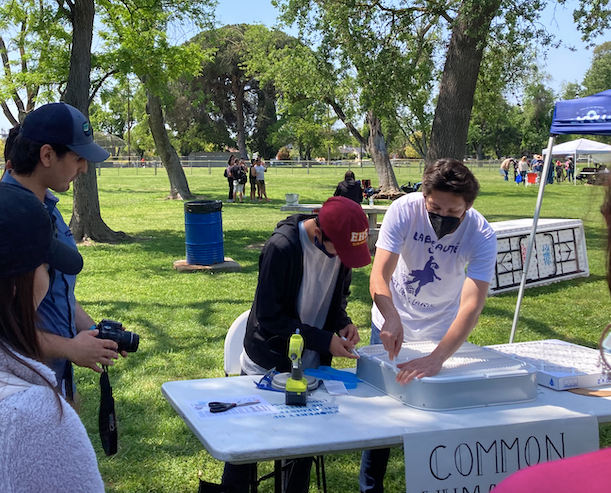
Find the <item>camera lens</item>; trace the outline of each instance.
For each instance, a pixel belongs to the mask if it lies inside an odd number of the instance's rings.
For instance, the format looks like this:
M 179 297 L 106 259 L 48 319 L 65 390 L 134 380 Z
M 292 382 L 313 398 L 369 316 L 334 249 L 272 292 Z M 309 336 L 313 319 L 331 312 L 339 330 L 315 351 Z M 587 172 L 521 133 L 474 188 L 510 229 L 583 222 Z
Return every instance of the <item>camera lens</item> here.
M 139 344 L 139 338 L 138 334 L 128 331 L 124 331 L 120 333 L 121 339 L 117 341 L 119 346 L 119 350 L 124 350 L 127 352 L 136 352 L 138 348 Z

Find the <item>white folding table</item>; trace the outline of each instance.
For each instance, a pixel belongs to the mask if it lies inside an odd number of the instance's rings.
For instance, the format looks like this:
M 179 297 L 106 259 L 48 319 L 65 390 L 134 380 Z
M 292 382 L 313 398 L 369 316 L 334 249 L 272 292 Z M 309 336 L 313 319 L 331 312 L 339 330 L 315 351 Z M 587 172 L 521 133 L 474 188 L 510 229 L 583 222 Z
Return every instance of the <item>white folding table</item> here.
M 611 422 L 611 397 L 590 397 L 538 387 L 538 398 L 534 402 L 441 412 L 425 411 L 408 407 L 363 382 L 347 396 L 332 397 L 322 388 L 315 391 L 309 399 L 307 408 L 295 408 L 295 416 L 273 415 L 229 417 L 213 421 L 201 421 L 190 407 L 191 401 L 230 401 L 237 397 L 258 394 L 272 404 L 284 404 L 284 393 L 256 390 L 251 376 L 210 379 L 174 381 L 162 384 L 162 393 L 213 457 L 221 461 L 239 464 L 312 456 L 402 445 L 404 435 L 414 432 L 432 431 L 441 433 L 446 430 L 531 422 L 548 419 L 551 414 L 562 414 L 570 417 L 576 413 L 595 415 L 600 423 Z

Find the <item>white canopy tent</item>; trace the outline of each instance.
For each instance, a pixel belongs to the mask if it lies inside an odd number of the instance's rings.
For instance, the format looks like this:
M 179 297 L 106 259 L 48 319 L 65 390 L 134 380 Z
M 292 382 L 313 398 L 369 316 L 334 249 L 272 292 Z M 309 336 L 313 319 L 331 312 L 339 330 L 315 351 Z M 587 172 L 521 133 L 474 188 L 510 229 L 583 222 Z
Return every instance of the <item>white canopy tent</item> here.
M 590 156 L 592 161 L 596 163 L 611 163 L 611 146 L 603 143 L 583 138 L 582 138 L 556 145 L 552 149 L 552 156 L 556 156 L 560 155 L 565 156 L 571 155 L 575 164 L 574 180 L 576 183 L 576 177 L 578 173 L 577 166 L 577 157 L 585 155 Z M 543 155 L 547 154 L 548 148 L 542 150 Z
M 578 139 L 553 146 L 552 151 L 552 155 L 570 155 L 611 154 L 611 145 L 606 144 L 583 138 Z M 548 150 L 546 147 L 542 152 L 543 154 L 547 154 Z

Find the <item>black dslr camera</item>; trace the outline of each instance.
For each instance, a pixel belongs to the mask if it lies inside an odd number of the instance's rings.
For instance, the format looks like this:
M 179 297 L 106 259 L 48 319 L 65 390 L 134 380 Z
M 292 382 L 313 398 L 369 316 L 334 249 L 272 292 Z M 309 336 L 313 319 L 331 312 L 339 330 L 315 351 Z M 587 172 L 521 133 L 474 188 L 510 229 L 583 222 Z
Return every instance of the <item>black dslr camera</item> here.
M 121 323 L 113 320 L 103 319 L 96 327 L 99 332 L 96 337 L 102 339 L 109 339 L 115 341 L 118 345 L 118 353 L 124 350 L 127 352 L 136 352 L 139 344 L 139 335 L 135 333 L 124 330 Z

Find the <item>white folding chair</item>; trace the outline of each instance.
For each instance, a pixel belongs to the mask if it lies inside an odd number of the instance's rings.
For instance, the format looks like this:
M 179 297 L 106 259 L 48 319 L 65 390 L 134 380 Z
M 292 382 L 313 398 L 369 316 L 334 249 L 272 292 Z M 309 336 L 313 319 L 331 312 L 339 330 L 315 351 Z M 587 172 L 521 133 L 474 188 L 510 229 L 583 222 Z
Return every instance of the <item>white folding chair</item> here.
M 247 322 L 250 311 L 250 309 L 240 315 L 232 324 L 227 333 L 224 344 L 224 370 L 226 376 L 233 375 L 241 375 L 241 367 L 239 359 L 242 351 Z

